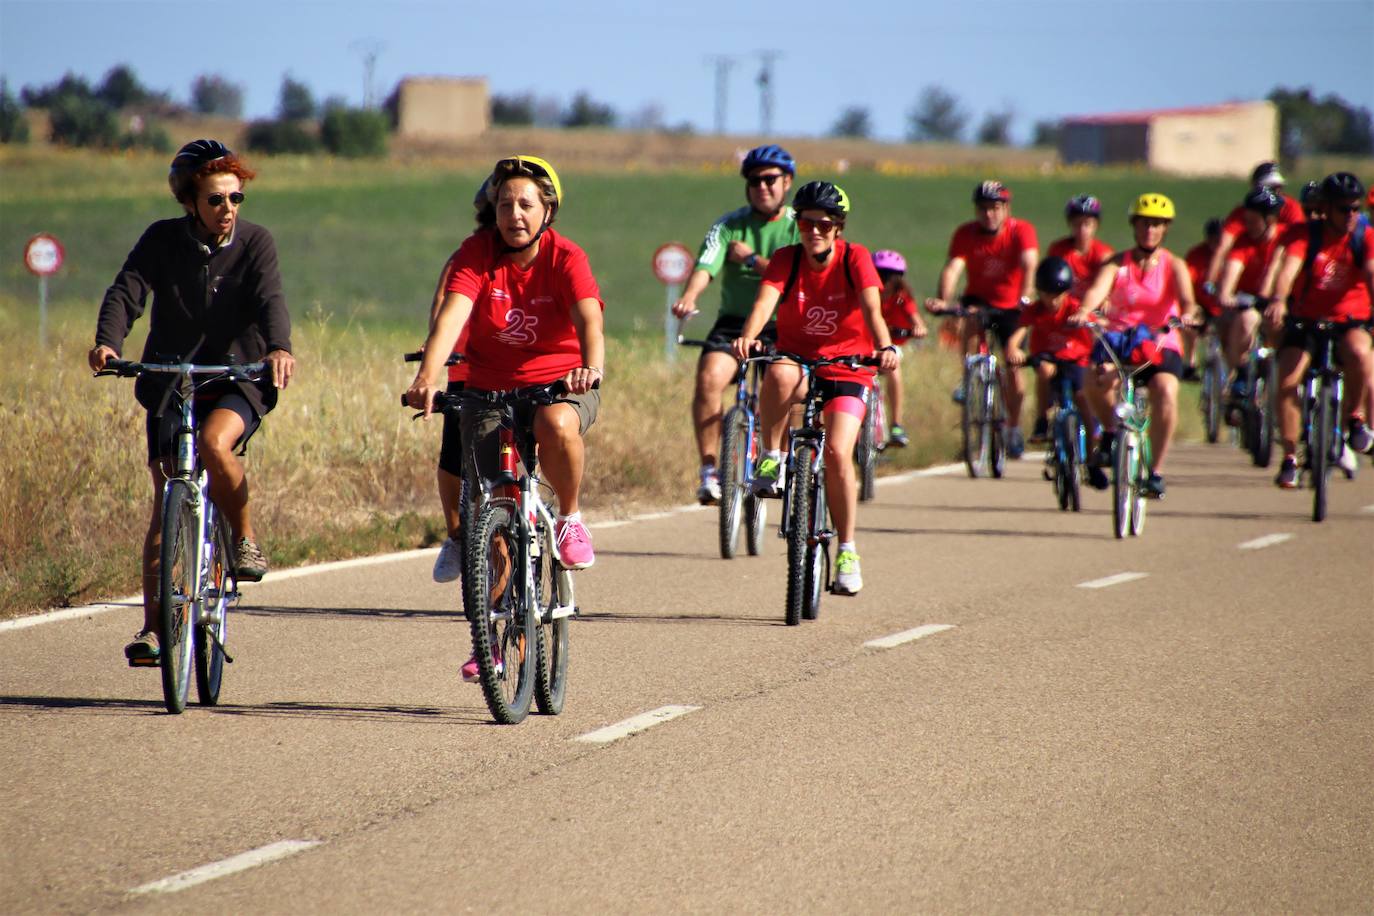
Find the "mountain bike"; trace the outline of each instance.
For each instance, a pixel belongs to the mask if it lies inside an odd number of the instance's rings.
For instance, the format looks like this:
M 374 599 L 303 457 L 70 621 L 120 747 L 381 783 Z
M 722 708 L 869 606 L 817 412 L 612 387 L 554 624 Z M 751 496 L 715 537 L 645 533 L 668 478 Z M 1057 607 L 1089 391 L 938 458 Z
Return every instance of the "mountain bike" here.
M 1332 466 L 1338 463 L 1346 446 L 1339 422 L 1344 380 L 1335 352 L 1335 340 L 1341 329 L 1335 323 L 1313 320 L 1290 319 L 1290 327 L 1309 335 L 1314 344 L 1308 349 L 1311 357 L 1300 388 L 1300 402 L 1302 410 L 1302 440 L 1304 455 L 1302 467 L 1313 492 L 1313 522 L 1323 522 L 1327 512 L 1327 493 Z
M 1202 337 L 1203 354 L 1199 405 L 1203 416 L 1206 441 L 1210 444 L 1215 444 L 1220 436 L 1225 399 L 1227 395 L 1226 379 L 1228 374 L 1220 340 L 1217 334 L 1214 321 L 1208 323 Z
M 851 368 L 877 364 L 870 357 L 856 356 L 811 360 L 788 354 L 778 354 L 769 360 L 796 363 L 801 368 L 805 390 L 801 426 L 789 430 L 784 490 L 782 496 L 782 522 L 778 533 L 788 544 L 788 568 L 785 619 L 786 625 L 795 626 L 803 619 L 814 620 L 818 618 L 823 591 L 832 590 L 830 545 L 836 535 L 831 526 L 825 486 L 824 463 L 825 428 L 821 422 L 822 393 L 815 384 L 815 371 L 825 366 L 840 365 Z
M 1274 434 L 1274 398 L 1277 387 L 1277 363 L 1274 349 L 1263 344 L 1262 334 L 1257 331 L 1241 373 L 1246 393 L 1241 408 L 1241 442 L 1250 455 L 1254 466 L 1265 468 L 1271 464 Z M 1268 301 L 1250 294 L 1242 293 L 1236 296 L 1237 308 L 1263 310 Z
M 872 501 L 876 492 L 875 479 L 877 461 L 886 444 L 886 417 L 881 378 L 875 376 L 867 393 L 865 414 L 855 446 L 855 461 L 858 472 L 858 499 L 863 502 Z
M 1055 399 L 1051 406 L 1051 443 L 1046 455 L 1046 476 L 1053 482 L 1058 504 L 1061 510 L 1080 511 L 1081 483 L 1084 464 L 1087 456 L 1087 433 L 1075 400 L 1072 382 L 1067 377 L 1067 371 L 1076 364 L 1056 360 L 1058 371 L 1055 378 Z
M 965 356 L 961 390 L 963 394 L 961 416 L 962 455 L 970 477 L 990 476 L 1001 479 L 1005 468 L 1006 453 L 1004 427 L 1006 416 L 998 361 L 989 344 L 986 317 L 988 307 L 964 297 L 959 307 L 942 310 L 940 314 L 973 320 L 977 327 L 977 353 Z
M 732 559 L 737 551 L 741 522 L 745 531 L 747 553 L 753 557 L 760 553 L 767 514 L 766 503 L 751 492 L 749 485 L 760 456 L 760 439 L 758 427 L 758 394 L 767 359 L 753 358 L 739 365 L 734 381 L 736 390 L 735 403 L 723 418 L 720 454 L 719 548 L 722 559 Z M 679 334 L 678 343 L 685 346 L 700 347 L 707 345 L 705 340 L 686 339 Z
M 471 529 L 465 538 L 464 599 L 483 696 L 493 717 L 502 724 L 515 724 L 525 719 L 533 702 L 540 713 L 554 715 L 563 711 L 566 695 L 569 644 L 568 619 L 577 615 L 572 576 L 558 561 L 554 512 L 541 495 L 531 417 L 535 407 L 550 404 L 567 390 L 561 380 L 549 384 L 507 391 L 483 392 L 466 389 L 456 395 L 437 393 L 433 403 L 438 410 L 495 410 L 498 415 L 499 464 L 494 478 L 474 479 L 472 488 L 477 497 Z M 468 469 L 474 469 L 478 443 L 469 443 Z
M 98 376 L 134 377 L 144 374 L 166 374 L 176 376 L 170 395 L 180 415 L 173 469 L 162 492 L 158 624 L 159 656 L 155 659 L 131 659 L 131 667 L 160 666 L 164 703 L 169 713 L 180 714 L 186 706 L 193 669 L 199 703 L 209 706 L 218 704 L 225 664 L 234 662 L 225 647 L 228 612 L 239 600 L 237 575 L 233 567 L 232 534 L 227 520 L 210 498 L 208 473 L 202 466 L 198 452 L 194 396 L 197 389 L 218 381 L 257 382 L 265 368 L 265 362 L 237 365 L 204 365 L 188 363 L 148 363 L 109 359 Z
M 1150 411 L 1148 391 L 1136 388 L 1136 377 L 1151 364 L 1132 365 L 1124 361 L 1111 345 L 1099 324 L 1094 323 L 1089 326 L 1112 360 L 1121 382 L 1120 395 L 1114 409 L 1119 424 L 1112 448 L 1112 472 L 1113 532 L 1117 539 L 1140 535 L 1145 525 L 1146 503 L 1145 487 L 1153 464 L 1150 437 Z M 1153 331 L 1162 334 L 1182 325 L 1178 318 L 1171 318 L 1167 324 Z

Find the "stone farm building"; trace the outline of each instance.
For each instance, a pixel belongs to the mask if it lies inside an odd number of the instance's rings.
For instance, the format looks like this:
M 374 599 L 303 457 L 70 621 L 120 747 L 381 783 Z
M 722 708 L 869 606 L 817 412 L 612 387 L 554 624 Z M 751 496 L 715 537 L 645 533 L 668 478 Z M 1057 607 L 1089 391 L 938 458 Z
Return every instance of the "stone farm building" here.
M 1277 159 L 1279 137 L 1277 106 L 1268 101 L 1230 103 L 1204 107 L 1168 109 L 1066 118 L 1062 123 L 1059 148 L 1063 163 L 1114 164 L 1145 164 L 1152 170 L 1182 175 L 1247 177 L 1256 162 Z

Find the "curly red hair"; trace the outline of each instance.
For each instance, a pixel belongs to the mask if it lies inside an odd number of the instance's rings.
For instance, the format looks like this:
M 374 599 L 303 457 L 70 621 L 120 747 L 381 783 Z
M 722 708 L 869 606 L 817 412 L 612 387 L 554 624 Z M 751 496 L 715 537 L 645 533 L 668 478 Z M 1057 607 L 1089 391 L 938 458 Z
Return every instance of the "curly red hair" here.
M 214 174 L 233 174 L 245 183 L 255 178 L 257 173 L 242 159 L 236 154 L 232 154 L 207 162 L 187 177 L 174 180 L 176 187 L 174 194 L 180 202 L 186 203 L 194 189 L 198 187 L 200 180 Z

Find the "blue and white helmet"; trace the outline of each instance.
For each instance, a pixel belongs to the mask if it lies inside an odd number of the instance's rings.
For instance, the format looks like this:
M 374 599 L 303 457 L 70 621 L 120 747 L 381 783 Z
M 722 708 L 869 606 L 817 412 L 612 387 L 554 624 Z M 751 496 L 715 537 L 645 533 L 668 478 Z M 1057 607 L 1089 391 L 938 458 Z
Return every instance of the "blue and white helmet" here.
M 747 177 L 754 169 L 771 166 L 780 168 L 789 175 L 795 176 L 795 162 L 791 154 L 778 145 L 768 144 L 751 149 L 746 155 L 741 166 L 741 175 Z

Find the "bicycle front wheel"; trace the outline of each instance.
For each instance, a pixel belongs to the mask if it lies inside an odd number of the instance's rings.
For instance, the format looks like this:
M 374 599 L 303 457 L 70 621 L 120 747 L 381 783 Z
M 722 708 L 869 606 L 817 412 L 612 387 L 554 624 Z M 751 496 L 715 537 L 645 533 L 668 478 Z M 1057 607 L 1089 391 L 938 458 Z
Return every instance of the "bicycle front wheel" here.
M 165 704 L 169 713 L 178 714 L 184 710 L 187 700 L 195 637 L 197 557 L 196 542 L 197 515 L 194 504 L 199 495 L 187 480 L 173 479 L 168 481 L 163 506 L 159 603 L 159 635 L 161 679 Z
M 237 588 L 232 570 L 231 537 L 229 525 L 224 516 L 216 511 L 214 517 L 212 546 L 208 556 L 208 578 L 202 590 L 204 598 L 203 610 L 206 616 L 197 635 L 194 654 L 197 694 L 200 704 L 210 706 L 217 705 L 221 686 L 225 657 L 223 649 L 227 634 L 227 618 L 232 594 Z
M 805 588 L 806 602 L 803 608 L 803 618 L 809 620 L 818 619 L 824 589 L 829 577 L 829 560 L 828 543 L 822 538 L 829 527 L 829 518 L 823 473 L 813 475 L 810 503 L 810 516 L 805 567 Z
M 1327 492 L 1330 474 L 1332 424 L 1335 416 L 1332 401 L 1323 387 L 1318 397 L 1312 429 L 1312 438 L 1308 445 L 1308 452 L 1313 490 L 1313 503 L 1312 518 L 1315 523 L 1323 521 L 1327 513 Z
M 792 471 L 788 479 L 788 514 L 787 518 L 788 572 L 785 612 L 785 623 L 790 626 L 799 625 L 806 600 L 809 528 L 811 520 L 810 502 L 813 489 L 813 465 L 816 446 L 802 443 L 794 448 L 792 456 Z
M 721 497 L 719 505 L 719 546 L 721 558 L 733 559 L 737 549 L 744 498 L 746 453 L 748 432 L 746 419 L 740 407 L 734 407 L 726 415 L 722 430 L 720 477 Z
M 1117 539 L 1125 538 L 1128 532 L 1133 501 L 1131 494 L 1134 478 L 1129 456 L 1134 446 L 1128 442 L 1134 434 L 1122 428 L 1118 433 L 1113 446 L 1113 477 L 1112 481 L 1113 503 L 1113 531 Z
M 536 536 L 541 545 L 541 554 L 536 563 L 536 586 L 538 597 L 539 622 L 536 632 L 536 656 L 537 660 L 534 699 L 540 714 L 557 715 L 562 711 L 566 694 L 569 647 L 569 613 L 575 608 L 572 574 L 557 562 L 554 539 L 541 522 Z
M 1076 414 L 1072 414 L 1064 425 L 1065 429 L 1062 464 L 1068 505 L 1073 512 L 1079 512 L 1081 508 L 1081 480 L 1082 476 L 1080 444 L 1085 440 L 1081 421 Z
M 1143 531 L 1145 522 L 1147 502 L 1146 493 L 1147 482 L 1151 472 L 1146 455 L 1142 450 L 1149 430 L 1142 430 L 1138 437 L 1133 437 L 1133 446 L 1130 461 L 1133 470 L 1132 505 L 1130 532 L 1132 536 L 1139 536 Z
M 986 467 L 988 446 L 986 417 L 984 413 L 985 389 L 979 374 L 971 366 L 965 369 L 963 385 L 964 397 L 961 410 L 961 428 L 963 448 L 963 456 L 969 476 L 975 478 L 983 474 Z
M 991 475 L 998 480 L 1004 476 L 1006 457 L 1005 414 L 1000 383 L 995 375 L 988 385 L 985 433 L 988 443 L 988 459 Z
M 746 495 L 744 501 L 744 507 L 746 534 L 746 546 L 750 556 L 756 556 L 760 554 L 767 517 L 767 501 L 752 495 Z
M 498 723 L 514 724 L 523 720 L 529 712 L 534 692 L 534 621 L 524 602 L 518 523 L 512 505 L 504 503 L 488 503 L 480 512 L 467 553 L 468 570 L 463 582 L 467 593 L 474 655 L 478 663 L 480 684 L 489 709 Z

